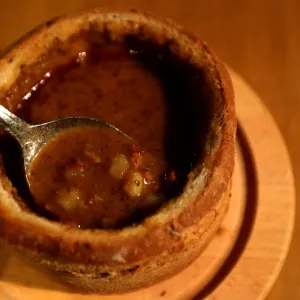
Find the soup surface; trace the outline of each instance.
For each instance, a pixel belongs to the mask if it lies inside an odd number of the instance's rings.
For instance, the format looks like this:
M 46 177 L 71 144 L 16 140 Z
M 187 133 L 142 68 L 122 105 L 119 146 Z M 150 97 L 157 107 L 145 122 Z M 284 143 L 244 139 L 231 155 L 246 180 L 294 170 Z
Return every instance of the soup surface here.
M 134 144 L 132 140 L 127 137 L 108 128 L 88 127 L 70 129 L 59 134 L 43 147 L 34 159 L 28 172 L 28 179 L 31 191 L 37 203 L 56 216 L 62 221 L 71 224 L 75 224 L 81 227 L 101 227 L 105 228 L 121 226 L 133 214 L 154 208 L 161 204 L 164 199 L 163 192 L 167 185 L 171 185 L 176 179 L 175 171 L 165 172 L 165 163 L 156 159 L 139 146 Z
M 101 119 L 117 127 L 136 141 L 133 145 L 121 135 L 95 128 L 80 129 L 60 135 L 48 145 L 34 161 L 30 175 L 33 198 L 24 184 L 24 175 L 19 172 L 22 160 L 13 140 L 4 135 L 1 139 L 1 150 L 8 175 L 21 196 L 37 211 L 47 217 L 84 228 L 117 228 L 140 221 L 147 215 L 153 212 L 169 199 L 177 196 L 182 192 L 189 173 L 200 158 L 206 131 L 205 127 L 207 114 L 201 88 L 202 82 L 201 74 L 186 62 L 174 56 L 165 47 L 155 46 L 148 42 L 139 42 L 131 40 L 127 43 L 117 44 L 108 42 L 100 44 L 89 45 L 75 57 L 70 57 L 69 63 L 51 69 L 41 78 L 37 78 L 33 87 L 21 95 L 17 94 L 18 89 L 11 90 L 9 96 L 13 99 L 21 98 L 15 113 L 29 123 L 36 124 L 67 116 L 86 116 Z M 67 51 L 60 51 L 58 55 L 68 55 Z

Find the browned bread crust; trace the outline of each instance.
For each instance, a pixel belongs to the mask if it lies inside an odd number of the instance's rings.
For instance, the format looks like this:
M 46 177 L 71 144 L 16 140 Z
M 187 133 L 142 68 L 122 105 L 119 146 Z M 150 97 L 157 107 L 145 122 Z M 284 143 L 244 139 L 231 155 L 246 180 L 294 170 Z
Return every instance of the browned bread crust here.
M 172 200 L 153 215 L 147 218 L 139 226 L 125 228 L 121 230 L 86 230 L 72 229 L 67 226 L 38 216 L 24 205 L 6 176 L 2 164 L 0 168 L 0 236 L 10 243 L 18 246 L 36 260 L 56 271 L 66 280 L 79 286 L 104 293 L 128 291 L 148 285 L 168 277 L 185 267 L 196 258 L 217 230 L 228 208 L 232 174 L 234 166 L 234 148 L 236 125 L 233 90 L 230 78 L 224 66 L 203 41 L 173 22 L 136 12 L 108 12 L 98 9 L 81 14 L 58 18 L 38 27 L 6 51 L 0 61 L 0 102 L 13 111 L 17 105 L 17 100 L 7 97 L 7 93 L 18 81 L 18 89 L 28 89 L 25 70 L 34 67 L 37 76 L 47 70 L 48 63 L 45 58 L 54 45 L 65 41 L 78 32 L 92 28 L 103 35 L 109 35 L 111 40 L 120 41 L 127 34 L 133 34 L 142 38 L 150 38 L 158 44 L 168 44 L 170 50 L 197 68 L 204 70 L 207 84 L 213 95 L 210 105 L 215 113 L 210 125 L 210 133 L 206 142 L 206 154 L 204 159 L 190 174 L 182 196 Z

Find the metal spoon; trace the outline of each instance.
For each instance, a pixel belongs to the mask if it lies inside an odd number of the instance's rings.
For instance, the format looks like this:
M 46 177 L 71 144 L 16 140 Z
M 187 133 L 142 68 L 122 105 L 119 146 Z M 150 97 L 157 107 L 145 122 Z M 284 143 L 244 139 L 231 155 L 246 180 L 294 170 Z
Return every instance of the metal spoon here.
M 87 117 L 67 117 L 44 123 L 36 125 L 30 125 L 0 105 L 0 127 L 8 131 L 18 142 L 22 150 L 24 162 L 24 166 L 26 177 L 27 179 L 27 172 L 33 159 L 44 145 L 48 143 L 50 139 L 65 130 L 76 127 L 86 127 L 90 126 L 107 127 L 107 128 L 125 136 L 131 139 L 131 138 L 114 126 L 109 124 L 102 120 L 99 120 Z

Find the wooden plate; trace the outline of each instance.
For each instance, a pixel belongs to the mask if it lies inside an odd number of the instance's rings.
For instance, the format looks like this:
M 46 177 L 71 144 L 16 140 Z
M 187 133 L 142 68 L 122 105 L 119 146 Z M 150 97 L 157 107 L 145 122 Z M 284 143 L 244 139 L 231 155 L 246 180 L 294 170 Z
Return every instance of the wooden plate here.
M 292 234 L 295 210 L 295 194 L 292 171 L 285 144 L 271 116 L 258 97 L 239 76 L 231 72 L 235 89 L 238 120 L 236 169 L 234 175 L 232 195 L 230 208 L 221 228 L 218 233 L 200 257 L 186 269 L 175 276 L 154 286 L 131 293 L 107 296 L 97 295 L 84 295 L 77 292 L 71 287 L 65 285 L 55 279 L 55 277 L 26 259 L 8 246 L 2 245 L 0 249 L 0 299 L 29 300 L 35 299 L 78 300 L 92 300 L 96 299 L 111 300 L 124 300 L 179 299 L 204 298 L 212 300 L 225 299 L 236 300 L 254 300 L 263 299 L 270 289 L 278 275 L 287 253 Z

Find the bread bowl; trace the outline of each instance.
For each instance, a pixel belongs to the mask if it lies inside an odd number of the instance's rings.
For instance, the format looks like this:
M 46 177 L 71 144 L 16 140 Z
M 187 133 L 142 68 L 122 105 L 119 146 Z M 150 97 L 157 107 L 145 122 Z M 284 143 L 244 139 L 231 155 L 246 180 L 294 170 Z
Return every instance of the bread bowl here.
M 191 169 L 186 175 L 186 180 L 180 194 L 165 203 L 138 223 L 115 229 L 82 229 L 70 227 L 39 213 L 35 206 L 30 204 L 12 183 L 11 176 L 6 176 L 13 172 L 3 158 L 0 170 L 0 234 L 2 239 L 15 246 L 41 264 L 54 271 L 57 276 L 72 284 L 90 291 L 105 293 L 119 293 L 144 287 L 174 275 L 188 265 L 199 255 L 218 229 L 228 209 L 234 163 L 234 148 L 236 124 L 233 89 L 230 78 L 225 67 L 205 43 L 196 36 L 174 22 L 134 11 L 124 12 L 112 12 L 97 9 L 83 13 L 58 18 L 40 26 L 29 33 L 4 52 L 0 62 L 0 103 L 14 112 L 18 112 L 22 100 L 31 90 L 49 71 L 69 63 L 78 53 L 82 53 L 91 43 L 127 43 L 127 36 L 133 37 L 139 43 L 150 43 L 156 47 L 163 47 L 165 56 L 173 56 L 185 66 L 191 67 L 196 73 L 196 82 L 200 86 L 189 118 L 195 121 L 198 127 L 191 143 L 197 143 L 196 160 Z M 180 106 L 184 109 L 189 104 L 184 98 Z M 38 107 L 35 113 L 38 121 Z M 197 112 L 201 119 L 198 124 Z

